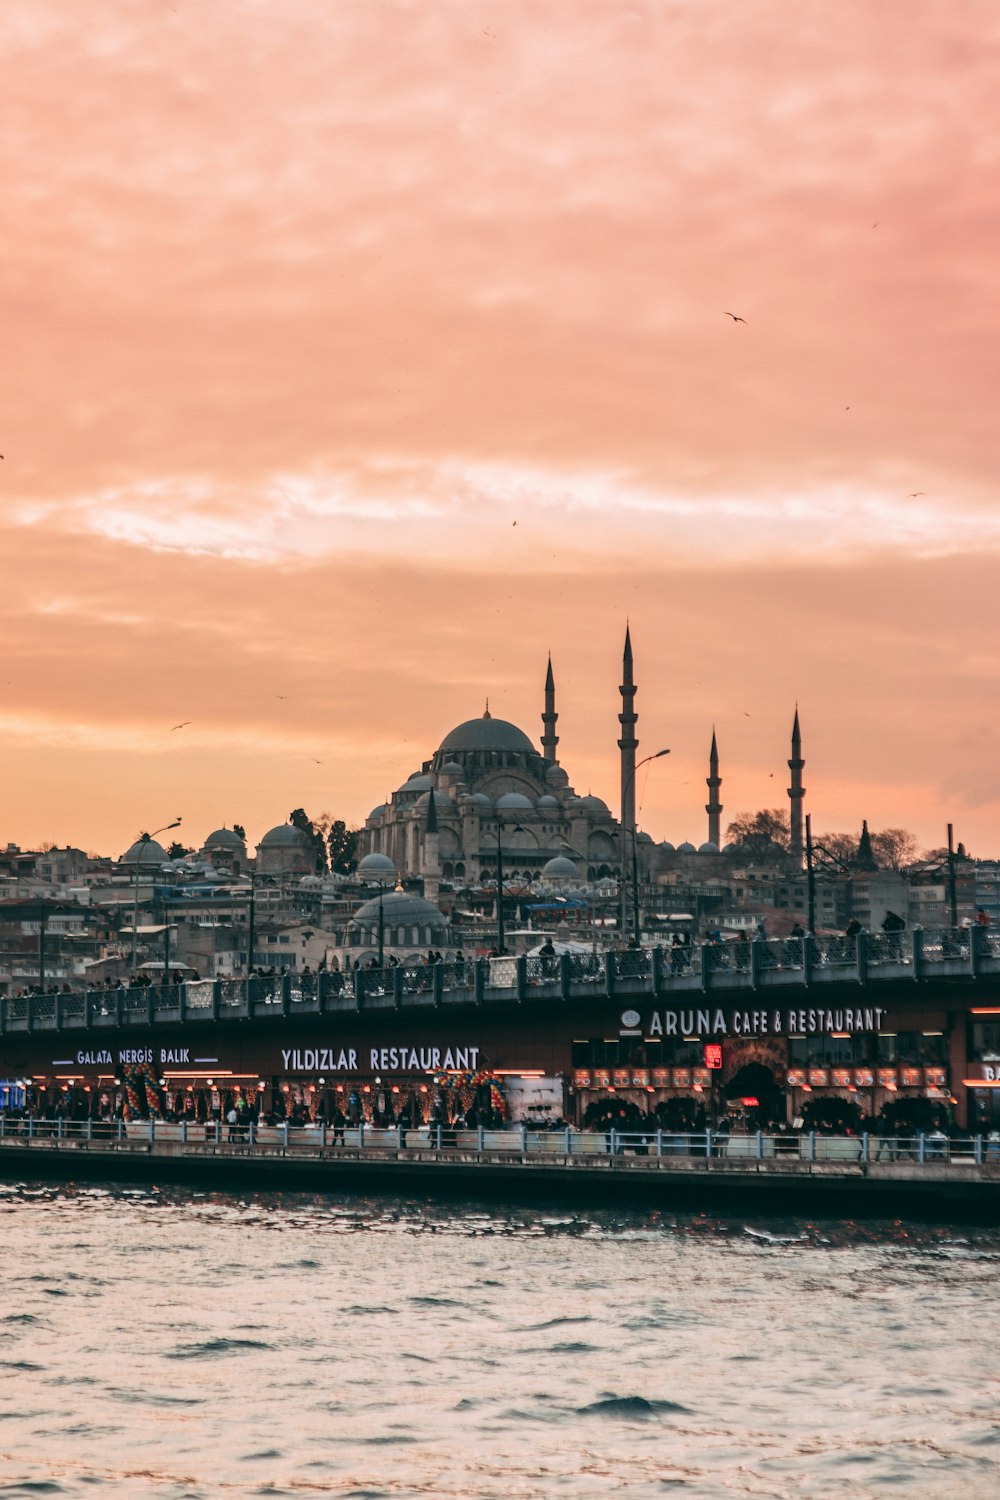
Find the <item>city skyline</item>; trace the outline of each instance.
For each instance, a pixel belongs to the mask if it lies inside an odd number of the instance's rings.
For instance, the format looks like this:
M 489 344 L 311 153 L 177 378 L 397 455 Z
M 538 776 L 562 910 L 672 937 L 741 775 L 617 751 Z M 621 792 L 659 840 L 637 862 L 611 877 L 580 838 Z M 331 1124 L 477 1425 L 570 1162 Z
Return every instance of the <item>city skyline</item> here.
M 710 735 L 719 734 L 724 827 L 737 813 L 787 804 L 789 733 L 799 703 L 808 810 L 816 830 L 909 827 L 924 846 L 942 845 L 948 821 L 974 855 L 1000 854 L 994 699 L 1000 664 L 992 597 L 1000 518 L 996 504 L 995 87 L 1000 21 L 991 7 L 917 2 L 900 18 L 848 0 L 831 29 L 828 7 L 706 3 L 381 6 L 173 9 L 114 0 L 85 15 L 50 0 L 4 11 L 6 207 L 0 501 L 5 566 L 0 838 L 31 847 L 47 839 L 113 852 L 181 811 L 185 841 L 237 820 L 254 839 L 297 806 L 357 823 L 484 702 L 539 741 L 546 654 L 551 650 L 559 692 L 559 752 L 578 791 L 601 795 L 617 814 L 620 653 L 626 618 L 635 644 L 639 757 L 668 745 L 672 754 L 638 778 L 639 823 L 657 838 L 704 840 Z

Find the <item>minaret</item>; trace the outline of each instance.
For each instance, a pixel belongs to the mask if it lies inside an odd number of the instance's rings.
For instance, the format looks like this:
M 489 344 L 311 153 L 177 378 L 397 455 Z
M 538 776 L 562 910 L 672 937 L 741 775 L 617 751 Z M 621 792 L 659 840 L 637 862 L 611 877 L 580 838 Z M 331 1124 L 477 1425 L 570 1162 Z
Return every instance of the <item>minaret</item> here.
M 423 864 L 423 893 L 425 899 L 436 904 L 438 900 L 441 871 L 439 843 L 439 833 L 434 788 L 429 791 L 424 837 Z
M 802 773 L 805 763 L 801 753 L 801 739 L 798 710 L 796 705 L 791 742 L 792 756 L 788 763 L 791 774 L 791 786 L 787 789 L 790 802 L 790 853 L 800 868 L 802 864 L 804 855 L 803 824 L 803 801 L 805 789 L 802 783 Z
M 707 782 L 710 800 L 705 809 L 708 815 L 708 840 L 715 845 L 717 849 L 721 848 L 720 829 L 720 822 L 723 806 L 719 800 L 719 791 L 721 787 L 721 778 L 719 774 L 719 759 L 714 726 L 710 754 L 710 772 Z
M 551 659 L 549 655 L 545 686 L 545 710 L 542 716 L 543 732 L 541 743 L 543 757 L 553 762 L 557 762 L 557 753 L 558 737 L 555 732 L 555 728 L 558 715 L 555 710 L 555 690 Z
M 636 714 L 634 710 L 634 701 L 636 689 L 633 679 L 633 660 L 629 629 L 627 625 L 623 659 L 623 680 L 619 690 L 623 701 L 623 712 L 618 716 L 622 729 L 622 737 L 617 741 L 621 754 L 621 819 L 623 830 L 635 830 L 635 781 L 637 740 L 635 736 Z

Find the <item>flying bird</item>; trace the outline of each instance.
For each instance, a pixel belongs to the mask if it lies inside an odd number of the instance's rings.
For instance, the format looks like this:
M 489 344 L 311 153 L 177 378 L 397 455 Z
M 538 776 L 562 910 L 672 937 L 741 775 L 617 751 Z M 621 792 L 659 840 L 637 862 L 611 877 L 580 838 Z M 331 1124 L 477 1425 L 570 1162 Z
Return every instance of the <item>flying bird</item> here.
M 278 700 L 283 701 L 287 701 L 287 695 L 282 695 L 278 694 L 280 695 L 275 695 Z
M 746 319 L 740 316 L 724 310 L 724 315 L 731 317 L 736 322 L 741 322 L 746 323 Z
M 745 711 L 743 711 L 744 716 L 749 717 L 751 716 L 749 712 Z
M 183 721 L 183 722 L 172 727 L 171 732 L 182 729 L 187 726 L 194 721 Z
M 920 497 L 925 495 L 925 492 L 910 492 L 908 496 L 910 498 L 915 498 Z
M 324 765 L 325 763 L 321 761 L 314 758 L 314 763 L 318 765 Z

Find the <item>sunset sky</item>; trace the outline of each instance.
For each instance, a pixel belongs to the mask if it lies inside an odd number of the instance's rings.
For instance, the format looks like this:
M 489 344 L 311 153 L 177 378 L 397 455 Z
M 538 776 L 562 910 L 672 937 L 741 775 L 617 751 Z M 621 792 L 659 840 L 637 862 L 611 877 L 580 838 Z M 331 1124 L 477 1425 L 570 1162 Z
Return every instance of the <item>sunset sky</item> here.
M 801 712 L 807 800 L 817 832 L 905 825 L 926 845 L 943 844 L 948 820 L 976 855 L 1000 855 L 998 747 L 1000 476 L 1000 11 L 994 1 L 734 0 L 413 0 L 10 0 L 0 9 L 2 206 L 0 419 L 4 693 L 0 705 L 0 841 L 59 841 L 118 855 L 137 833 L 183 815 L 187 842 L 235 820 L 255 839 L 297 806 L 358 822 L 485 702 L 537 739 L 547 651 L 556 670 L 561 758 L 576 788 L 616 802 L 620 656 L 627 618 L 635 645 L 640 756 L 668 745 L 673 754 L 639 774 L 640 823 L 656 838 L 702 840 L 712 724 L 721 748 L 724 816 L 783 803 L 794 703 Z

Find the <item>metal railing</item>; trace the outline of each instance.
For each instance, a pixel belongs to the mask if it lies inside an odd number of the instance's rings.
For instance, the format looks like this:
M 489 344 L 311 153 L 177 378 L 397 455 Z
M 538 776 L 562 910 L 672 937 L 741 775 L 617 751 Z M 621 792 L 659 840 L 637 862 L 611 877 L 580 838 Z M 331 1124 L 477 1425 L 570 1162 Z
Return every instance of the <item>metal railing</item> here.
M 270 975 L 239 979 L 198 980 L 180 984 L 13 996 L 0 999 L 0 1033 L 79 1029 L 251 1016 L 263 1018 L 314 1013 L 562 998 L 663 996 L 700 991 L 871 984 L 883 980 L 976 979 L 1000 975 L 1000 937 L 975 926 L 951 929 L 745 939 L 648 949 L 453 961 L 301 976 Z
M 435 1124 L 417 1126 L 317 1123 L 264 1125 L 249 1121 L 233 1125 L 220 1121 L 109 1120 L 19 1117 L 0 1113 L 0 1143 L 14 1145 L 65 1144 L 125 1147 L 144 1144 L 241 1149 L 302 1154 L 349 1152 L 383 1158 L 386 1153 L 421 1152 L 495 1160 L 499 1158 L 629 1158 L 636 1162 L 738 1163 L 752 1169 L 761 1163 L 816 1164 L 868 1169 L 903 1164 L 915 1167 L 991 1167 L 1000 1178 L 1000 1140 L 980 1135 L 946 1136 L 942 1131 L 888 1137 L 869 1133 L 835 1137 L 815 1132 L 783 1132 L 671 1131 L 652 1123 L 641 1129 L 579 1130 L 570 1126 L 541 1130 L 523 1124 L 494 1129 Z

